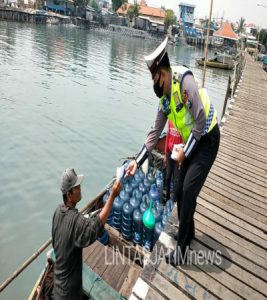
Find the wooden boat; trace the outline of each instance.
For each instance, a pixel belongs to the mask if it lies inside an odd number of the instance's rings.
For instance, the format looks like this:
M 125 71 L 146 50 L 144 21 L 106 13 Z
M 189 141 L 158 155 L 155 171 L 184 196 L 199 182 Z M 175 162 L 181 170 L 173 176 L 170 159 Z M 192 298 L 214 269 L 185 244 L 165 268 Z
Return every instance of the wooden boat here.
M 142 247 L 138 245 L 134 245 L 132 241 L 128 241 L 123 238 L 120 232 L 106 224 L 105 229 L 109 235 L 109 243 L 105 246 L 97 241 L 88 247 L 83 249 L 83 287 L 85 298 L 95 299 L 99 300 L 125 299 L 129 298 L 133 287 L 137 280 L 143 268 L 145 262 L 149 259 L 150 253 Z M 49 272 L 53 269 L 54 254 L 51 250 L 47 252 L 49 257 L 45 268 L 39 277 L 32 290 L 28 300 L 42 300 L 46 299 L 46 293 L 52 292 L 51 278 L 53 278 L 53 273 Z M 103 205 L 102 201 L 105 193 L 111 186 L 113 182 L 113 179 L 107 186 L 94 200 L 89 203 L 88 208 L 82 213 L 87 214 L 95 214 Z M 159 141 L 157 147 L 157 151 L 153 151 L 151 156 L 154 166 L 161 169 L 163 165 L 163 156 L 160 152 L 164 151 L 165 135 Z M 114 260 L 114 253 L 117 253 L 119 258 L 123 257 L 123 260 L 117 259 Z M 107 266 L 105 259 L 108 259 L 110 263 Z
M 232 70 L 234 66 L 234 63 L 226 63 L 220 62 L 216 60 L 207 60 L 206 66 L 207 65 L 209 67 L 216 68 Z M 204 64 L 204 59 L 196 59 L 196 61 L 199 65 L 203 66 Z

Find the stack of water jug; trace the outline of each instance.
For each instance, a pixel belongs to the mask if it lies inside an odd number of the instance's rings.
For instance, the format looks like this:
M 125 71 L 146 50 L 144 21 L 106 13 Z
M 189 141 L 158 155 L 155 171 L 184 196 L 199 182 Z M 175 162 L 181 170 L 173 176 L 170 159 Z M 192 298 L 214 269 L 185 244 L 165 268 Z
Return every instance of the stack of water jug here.
M 174 204 L 172 199 L 168 200 L 164 207 L 161 201 L 163 186 L 163 176 L 162 172 L 151 167 L 150 168 L 146 176 L 140 168 L 133 177 L 123 178 L 122 182 L 123 186 L 119 196 L 115 198 L 112 209 L 107 221 L 109 225 L 120 231 L 124 239 L 131 240 L 136 244 L 142 245 L 146 250 L 151 251 L 154 245 L 158 239 L 161 232 L 167 223 Z M 105 204 L 109 196 L 109 191 L 103 196 L 103 204 Z

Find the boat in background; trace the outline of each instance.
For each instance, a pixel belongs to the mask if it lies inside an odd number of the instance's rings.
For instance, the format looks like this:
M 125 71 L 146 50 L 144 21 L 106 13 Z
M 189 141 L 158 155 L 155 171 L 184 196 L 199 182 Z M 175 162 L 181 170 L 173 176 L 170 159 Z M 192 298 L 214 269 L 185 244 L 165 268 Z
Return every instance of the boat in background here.
M 232 56 L 228 54 L 224 53 L 216 53 L 215 51 L 214 57 L 210 59 L 208 59 L 206 64 L 208 67 L 224 69 L 232 70 L 234 67 L 234 62 Z M 196 62 L 201 66 L 205 65 L 204 64 L 205 59 L 203 58 L 199 59 L 196 59 Z

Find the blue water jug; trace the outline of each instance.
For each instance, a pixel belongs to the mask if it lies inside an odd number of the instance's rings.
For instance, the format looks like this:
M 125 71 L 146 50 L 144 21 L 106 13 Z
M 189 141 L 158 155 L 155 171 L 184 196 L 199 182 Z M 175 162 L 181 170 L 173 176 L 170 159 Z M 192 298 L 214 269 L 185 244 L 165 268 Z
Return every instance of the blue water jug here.
M 162 214 L 161 216 L 160 213 L 156 207 L 153 207 L 152 211 L 155 219 L 155 223 L 160 222 L 162 218 Z
M 138 188 L 139 183 L 134 179 L 136 178 L 133 178 L 131 182 L 132 187 L 133 191 L 137 188 Z
M 139 175 L 141 179 L 142 183 L 144 181 L 145 177 L 145 175 L 142 169 L 139 169 Z
M 107 245 L 109 241 L 109 235 L 107 231 L 105 229 L 101 237 L 97 239 L 99 240 L 98 241 L 104 245 Z
M 121 228 L 121 232 L 123 236 L 126 240 L 130 240 L 132 237 L 132 229 L 133 213 L 133 209 L 132 205 L 128 202 L 123 205 L 123 220 Z
M 138 184 L 139 185 L 142 181 L 141 177 L 140 176 L 139 172 L 136 172 L 134 176 L 134 178 Z
M 141 182 L 139 185 L 139 189 L 143 196 L 147 191 L 147 190 L 143 183 Z
M 146 250 L 151 251 L 153 246 L 153 242 L 155 223 L 155 219 L 152 210 L 153 203 L 152 200 L 150 200 L 150 204 L 148 210 L 147 209 L 143 215 L 143 246 Z
M 148 204 L 147 206 L 146 202 L 142 202 L 140 205 L 140 210 L 142 214 L 148 209 Z
M 121 227 L 122 215 L 122 211 L 123 203 L 119 196 L 117 196 L 114 201 L 113 204 L 113 227 L 118 230 L 120 231 Z
M 108 224 L 112 226 L 113 220 L 113 207 L 110 211 L 107 221 L 107 225 Z M 109 198 L 110 193 L 108 190 L 103 197 L 103 206 L 104 206 Z
M 127 194 L 126 190 L 123 189 L 120 193 L 120 197 L 123 203 L 125 203 L 129 201 L 130 197 L 128 193 Z
M 169 209 L 171 212 L 174 206 L 174 201 L 171 199 L 169 199 L 166 204 L 166 205 Z
M 143 215 L 139 209 L 135 209 L 133 213 L 133 242 L 140 245 L 142 244 L 143 226 L 142 217 Z
M 150 185 L 151 187 L 150 180 L 149 182 L 148 178 L 145 178 L 143 182 L 144 186 L 145 186 L 147 191 L 151 190 L 150 189 Z
M 163 214 L 162 219 L 161 223 L 162 221 L 162 227 L 165 228 L 165 227 L 168 222 L 168 220 L 169 218 L 167 214 Z
M 147 178 L 149 181 L 151 185 L 156 183 L 156 180 L 153 174 L 152 173 L 148 173 Z
M 158 173 L 157 177 L 156 178 L 156 184 L 159 194 L 159 199 L 161 199 L 163 190 L 163 178 L 162 173 Z
M 162 204 L 163 203 L 157 202 L 156 205 L 157 210 L 158 210 L 160 215 L 162 216 L 163 214 L 164 208 Z
M 136 197 L 132 197 L 130 200 L 130 204 L 133 208 L 134 209 L 138 208 L 140 204 L 140 202 L 137 198 L 136 200 Z
M 154 239 L 153 244 L 155 244 L 159 238 L 160 235 L 163 229 L 162 223 L 161 222 L 157 222 L 155 226 L 154 233 Z
M 150 199 L 151 199 L 154 204 L 156 202 L 159 201 L 159 195 L 158 190 L 156 184 L 152 184 L 149 192 Z
M 133 197 L 135 197 L 138 201 L 139 199 L 140 204 L 142 200 L 142 198 L 143 196 L 141 191 L 139 189 L 135 189 L 133 193 Z
M 127 183 L 124 188 L 124 189 L 128 194 L 130 198 L 132 195 L 132 191 L 133 189 L 131 184 L 129 183 Z
M 148 194 L 144 194 L 146 195 L 143 195 L 142 200 L 142 202 L 145 202 L 147 206 L 149 205 L 150 201 L 149 195 Z

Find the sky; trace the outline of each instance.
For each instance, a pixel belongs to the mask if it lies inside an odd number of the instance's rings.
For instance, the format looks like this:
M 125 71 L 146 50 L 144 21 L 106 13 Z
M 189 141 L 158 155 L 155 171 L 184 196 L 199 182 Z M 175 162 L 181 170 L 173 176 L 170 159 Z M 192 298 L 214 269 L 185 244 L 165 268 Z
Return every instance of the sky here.
M 219 18 L 223 17 L 231 22 L 239 21 L 241 17 L 245 18 L 247 24 L 252 23 L 258 27 L 267 29 L 267 0 L 213 0 L 213 10 L 212 17 Z M 195 17 L 202 17 L 209 16 L 210 6 L 211 0 L 183 0 L 179 1 L 171 0 L 146 0 L 149 6 L 158 7 L 164 6 L 167 10 L 169 8 L 175 11 L 176 16 L 178 13 L 178 7 L 180 2 L 192 4 L 196 5 L 195 12 Z M 256 5 L 259 3 L 266 6 L 266 7 Z M 134 2 L 131 0 L 129 0 L 129 2 Z

